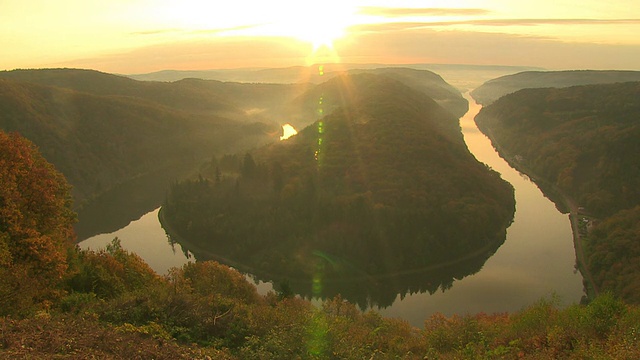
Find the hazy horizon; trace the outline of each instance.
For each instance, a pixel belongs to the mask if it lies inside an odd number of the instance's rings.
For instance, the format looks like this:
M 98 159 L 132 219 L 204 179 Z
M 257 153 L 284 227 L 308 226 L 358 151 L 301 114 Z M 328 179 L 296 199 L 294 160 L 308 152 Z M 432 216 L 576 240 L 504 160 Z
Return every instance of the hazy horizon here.
M 539 67 L 552 70 L 585 69 L 640 70 L 640 2 L 628 0 L 618 0 L 606 3 L 595 1 L 536 1 L 512 2 L 500 0 L 471 1 L 395 1 L 392 8 L 376 0 L 351 0 L 308 3 L 285 1 L 262 2 L 241 0 L 221 5 L 191 0 L 178 2 L 172 1 L 119 0 L 108 2 L 69 0 L 30 3 L 9 0 L 1 2 L 0 43 L 4 50 L 0 60 L 0 69 L 59 67 L 89 68 L 107 72 L 126 74 L 145 73 L 168 69 L 190 70 L 285 67 L 317 63 L 444 64 L 467 64 Z

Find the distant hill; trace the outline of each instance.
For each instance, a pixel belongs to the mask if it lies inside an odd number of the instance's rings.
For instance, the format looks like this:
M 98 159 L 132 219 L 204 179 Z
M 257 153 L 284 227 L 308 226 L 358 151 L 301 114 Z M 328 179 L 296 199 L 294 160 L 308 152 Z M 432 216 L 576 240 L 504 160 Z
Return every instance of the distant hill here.
M 503 155 L 513 160 L 534 177 L 552 184 L 568 195 L 582 208 L 584 213 L 601 220 L 601 224 L 594 226 L 587 236 L 585 243 L 590 268 L 601 290 L 610 290 L 629 301 L 640 303 L 640 266 L 640 156 L 640 82 L 580 86 L 556 89 L 525 89 L 505 96 L 481 110 L 476 119 L 479 128 L 492 139 Z
M 386 76 L 399 81 L 410 87 L 423 93 L 434 100 L 441 106 L 449 111 L 455 116 L 459 118 L 463 116 L 468 110 L 468 103 L 462 96 L 459 90 L 448 83 L 439 75 L 430 71 L 396 67 L 397 68 L 379 68 L 368 70 L 361 70 L 355 69 L 348 72 L 350 74 L 368 73 Z
M 400 81 L 426 94 L 452 113 L 457 117 L 461 117 L 468 109 L 468 105 L 465 99 L 461 96 L 460 91 L 449 84 L 438 75 L 426 69 L 419 69 L 396 66 L 392 67 L 376 64 L 328 64 L 323 66 L 320 72 L 320 65 L 270 69 L 240 69 L 193 71 L 163 71 L 155 73 L 129 76 L 136 80 L 168 81 L 175 81 L 190 78 L 239 82 L 284 84 L 305 83 L 318 84 L 345 73 L 354 74 L 363 73 L 383 74 Z
M 250 84 L 228 83 L 210 80 L 206 81 L 194 79 L 186 79 L 172 83 L 159 82 L 137 81 L 126 77 L 104 73 L 92 70 L 72 69 L 41 69 L 31 70 L 0 71 L 0 78 L 43 85 L 60 87 L 100 96 L 120 96 L 146 100 L 163 106 L 193 113 L 221 116 L 238 120 L 249 121 L 247 111 L 261 104 L 285 101 L 304 91 L 307 87 L 301 86 L 290 86 L 279 84 Z
M 226 259 L 257 274 L 278 274 L 276 279 L 310 280 L 320 265 L 326 281 L 364 276 L 361 286 L 366 286 L 370 276 L 382 276 L 427 268 L 436 269 L 444 265 L 476 259 L 472 272 L 476 271 L 504 240 L 506 226 L 511 222 L 514 209 L 513 190 L 499 175 L 477 161 L 469 152 L 465 144 L 456 118 L 423 93 L 385 76 L 369 74 L 360 74 L 333 78 L 313 89 L 318 105 L 326 108 L 327 115 L 288 140 L 260 148 L 246 155 L 235 173 L 224 167 L 223 160 L 211 165 L 217 169 L 210 177 L 180 183 L 172 187 L 162 212 L 175 240 L 186 239 L 183 244 L 199 258 Z M 432 291 L 450 286 L 454 275 L 447 271 L 432 282 L 410 285 L 398 290 L 399 283 L 389 286 L 392 301 L 397 293 L 404 293 L 414 285 Z
M 488 81 L 471 92 L 472 97 L 479 103 L 483 105 L 488 105 L 505 95 L 521 89 L 530 88 L 559 88 L 580 85 L 614 83 L 636 81 L 640 81 L 640 71 L 607 71 L 585 70 L 574 70 L 570 71 L 529 71 L 505 76 Z
M 543 70 L 540 68 L 517 66 L 479 65 L 457 64 L 403 64 L 399 65 L 389 64 L 366 64 L 328 63 L 322 65 L 324 75 L 319 74 L 319 64 L 308 66 L 295 66 L 283 68 L 252 68 L 230 69 L 198 70 L 164 70 L 150 73 L 125 75 L 133 79 L 144 81 L 157 81 L 172 82 L 188 78 L 248 83 L 276 83 L 280 84 L 305 82 L 318 83 L 326 81 L 325 75 L 353 70 L 368 70 L 386 68 L 408 68 L 420 70 L 428 70 L 441 75 L 447 74 L 446 78 L 449 83 L 449 75 L 457 73 L 462 73 L 466 76 L 473 73 L 482 73 L 501 74 L 490 78 L 518 72 L 536 70 Z
M 269 132 L 277 131 L 274 127 L 248 122 L 240 122 L 213 114 L 194 114 L 150 100 L 155 91 L 145 92 L 141 89 L 147 85 L 129 79 L 95 72 L 77 71 L 35 71 L 5 72 L 0 75 L 0 129 L 19 132 L 37 145 L 44 156 L 59 169 L 73 186 L 73 193 L 77 202 L 90 198 L 109 189 L 115 185 L 154 171 L 165 170 L 172 165 L 198 161 L 204 157 L 209 158 L 215 152 L 250 147 L 266 139 Z M 2 79 L 7 77 L 29 79 L 24 82 Z M 57 84 L 54 86 L 41 85 L 34 82 Z M 78 90 L 65 89 L 57 86 L 67 86 Z

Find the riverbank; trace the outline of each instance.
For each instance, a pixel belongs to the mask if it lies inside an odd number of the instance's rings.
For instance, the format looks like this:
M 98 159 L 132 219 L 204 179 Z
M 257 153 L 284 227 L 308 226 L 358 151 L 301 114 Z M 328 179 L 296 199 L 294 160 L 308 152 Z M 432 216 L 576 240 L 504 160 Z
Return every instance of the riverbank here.
M 478 127 L 478 129 L 489 139 L 499 155 L 503 159 L 512 167 L 522 174 L 526 175 L 543 193 L 547 197 L 555 204 L 558 210 L 569 215 L 573 237 L 573 241 L 576 259 L 576 268 L 581 274 L 583 278 L 583 284 L 586 295 L 587 301 L 594 299 L 599 294 L 599 290 L 588 268 L 586 258 L 583 247 L 583 239 L 579 229 L 580 214 L 579 207 L 573 199 L 551 182 L 541 177 L 530 168 L 525 165 L 523 159 L 519 159 L 518 154 L 509 154 L 495 139 L 490 129 Z
M 475 250 L 455 259 L 444 261 L 420 268 L 395 272 L 391 274 L 382 274 L 374 275 L 364 274 L 360 276 L 341 277 L 340 279 L 331 279 L 337 282 L 348 282 L 370 280 L 381 280 L 406 275 L 413 275 L 423 273 L 436 271 L 455 267 L 461 264 L 481 259 L 485 259 L 493 255 L 504 242 L 504 238 L 497 234 L 496 238 L 501 239 L 498 241 L 490 242 Z M 258 278 L 263 281 L 273 281 L 271 279 L 283 278 L 283 275 L 276 275 L 267 273 L 222 256 L 214 254 L 211 251 L 191 242 L 179 234 L 171 225 L 164 215 L 162 206 L 158 213 L 158 218 L 161 225 L 172 243 L 176 243 L 180 245 L 184 251 L 191 253 L 206 253 L 207 260 L 213 260 L 225 265 L 232 267 L 244 273 L 255 275 L 259 273 L 263 275 Z M 309 279 L 287 277 L 287 281 L 298 282 L 309 282 Z M 509 222 L 499 233 L 503 233 L 510 224 Z
M 480 108 L 470 99 L 470 112 L 461 119 L 462 130 L 469 148 L 478 159 L 499 173 L 516 188 L 517 208 L 513 223 L 507 230 L 507 239 L 473 276 L 457 277 L 445 291 L 428 292 L 436 284 L 421 274 L 402 274 L 416 279 L 413 285 L 407 288 L 408 282 L 401 284 L 394 280 L 384 279 L 380 287 L 386 294 L 399 289 L 401 293 L 394 299 L 382 299 L 393 301 L 392 306 L 377 309 L 384 316 L 402 319 L 419 328 L 424 327 L 424 320 L 436 312 L 449 316 L 459 314 L 516 312 L 530 305 L 555 294 L 561 307 L 570 306 L 580 301 L 584 294 L 583 276 L 575 270 L 575 249 L 571 240 L 572 232 L 565 215 L 556 211 L 555 205 L 539 191 L 537 186 L 523 177 L 496 153 L 488 138 L 479 132 L 473 120 Z M 186 250 L 191 259 L 186 258 L 180 246 L 171 246 L 159 220 L 158 209 L 142 216 L 143 217 L 112 233 L 100 235 L 83 241 L 80 246 L 84 248 L 102 249 L 116 236 L 121 239 L 123 248 L 138 254 L 160 274 L 166 274 L 170 267 L 179 267 L 195 258 Z M 264 294 L 271 290 L 270 284 L 258 283 L 259 293 Z M 130 205 L 124 200 L 118 205 L 121 209 Z M 352 286 L 344 286 L 345 289 L 355 291 Z M 129 197 L 137 197 L 143 195 L 132 193 Z M 297 287 L 296 283 L 290 282 L 290 287 Z M 327 279 L 323 277 L 323 284 L 327 285 Z
M 190 254 L 186 257 L 191 258 L 194 253 L 202 253 L 206 251 L 207 255 L 207 260 L 213 260 L 244 273 L 255 273 L 255 269 L 244 265 L 227 258 L 214 254 L 191 242 L 179 235 L 179 234 L 165 217 L 162 206 L 158 212 L 158 219 L 161 227 L 163 228 L 171 243 L 180 245 L 184 252 Z

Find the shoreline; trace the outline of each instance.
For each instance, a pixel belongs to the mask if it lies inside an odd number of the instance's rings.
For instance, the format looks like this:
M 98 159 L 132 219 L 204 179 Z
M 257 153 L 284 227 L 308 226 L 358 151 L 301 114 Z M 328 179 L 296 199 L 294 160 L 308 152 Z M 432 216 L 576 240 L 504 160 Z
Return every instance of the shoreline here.
M 585 294 L 587 301 L 591 301 L 599 294 L 599 290 L 593 279 L 592 275 L 588 269 L 583 247 L 583 240 L 578 227 L 579 215 L 579 207 L 572 198 L 565 193 L 554 184 L 539 176 L 528 167 L 515 159 L 515 157 L 507 153 L 494 138 L 490 129 L 478 126 L 478 129 L 488 138 L 500 157 L 506 161 L 512 168 L 525 175 L 539 188 L 542 193 L 554 203 L 560 212 L 568 214 L 571 226 L 576 263 L 576 268 L 582 275 Z
M 441 262 L 424 267 L 397 272 L 390 274 L 367 275 L 330 280 L 336 282 L 349 282 L 370 279 L 382 279 L 425 272 L 430 272 L 453 267 L 461 263 L 475 260 L 488 253 L 494 254 L 497 250 L 505 241 L 500 241 L 490 242 L 475 250 L 462 256 L 462 257 Z M 275 278 L 282 278 L 282 275 L 276 275 L 259 271 L 252 267 L 244 265 L 230 259 L 217 255 L 211 253 L 207 250 L 208 256 L 213 260 L 237 270 L 244 274 L 249 274 L 257 278 L 262 281 L 272 282 L 276 280 L 266 280 L 270 277 Z M 183 249 L 193 253 L 192 249 L 203 251 L 201 247 L 188 241 L 173 229 L 170 223 L 164 216 L 162 207 L 159 208 L 158 217 L 161 225 L 169 237 L 174 239 L 175 243 L 179 244 Z M 287 281 L 299 283 L 309 283 L 311 279 L 292 278 L 286 277 Z M 257 277 L 257 272 L 261 272 L 264 276 Z M 508 225 L 504 225 L 504 229 L 500 231 L 506 231 Z

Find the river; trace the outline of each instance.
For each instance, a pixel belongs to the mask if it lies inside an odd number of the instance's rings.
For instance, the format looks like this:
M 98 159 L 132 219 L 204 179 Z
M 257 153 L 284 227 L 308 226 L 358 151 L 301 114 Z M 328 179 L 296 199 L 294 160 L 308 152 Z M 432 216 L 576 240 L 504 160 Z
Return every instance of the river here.
M 516 210 L 514 221 L 507 231 L 506 241 L 476 274 L 455 281 L 449 290 L 433 293 L 415 293 L 400 297 L 389 307 L 379 310 L 382 315 L 405 319 L 415 326 L 422 327 L 424 320 L 434 313 L 441 313 L 445 315 L 460 314 L 507 312 L 517 311 L 543 298 L 555 296 L 561 306 L 579 302 L 584 293 L 581 274 L 575 270 L 575 253 L 569 216 L 559 212 L 551 201 L 545 197 L 534 183 L 507 164 L 496 152 L 489 141 L 477 128 L 473 120 L 481 108 L 466 94 L 470 109 L 460 120 L 464 137 L 468 147 L 477 159 L 497 171 L 515 188 Z M 171 267 L 183 265 L 192 259 L 185 255 L 179 245 L 171 246 L 164 231 L 159 223 L 158 208 L 117 231 L 92 237 L 79 243 L 81 248 L 101 249 L 117 235 L 125 249 L 137 253 L 157 272 L 163 274 Z M 270 284 L 260 283 L 257 288 L 263 293 L 271 289 Z

